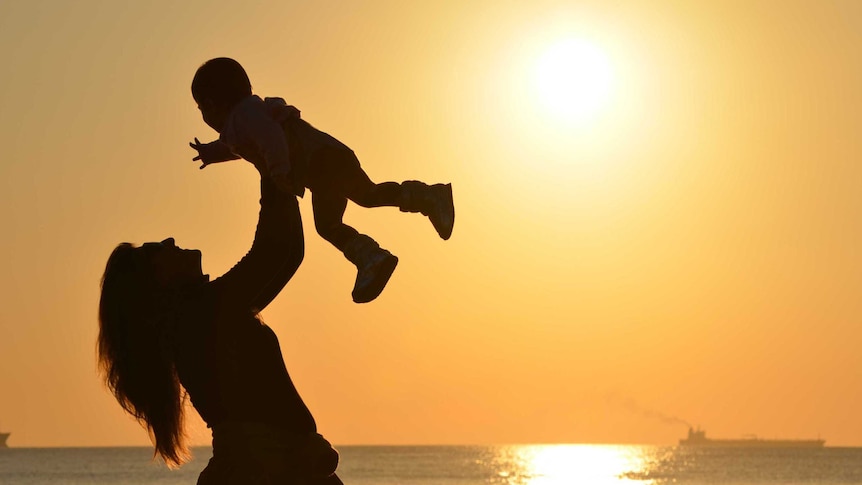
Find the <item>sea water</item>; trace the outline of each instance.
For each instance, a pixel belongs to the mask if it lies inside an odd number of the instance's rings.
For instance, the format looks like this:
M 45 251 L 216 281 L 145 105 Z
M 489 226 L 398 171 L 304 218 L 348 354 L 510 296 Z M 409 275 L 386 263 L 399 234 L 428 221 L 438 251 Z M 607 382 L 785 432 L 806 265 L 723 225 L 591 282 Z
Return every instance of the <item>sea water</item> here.
M 738 485 L 831 485 L 862 484 L 862 448 L 769 449 L 721 448 L 716 449 L 621 445 L 514 445 L 502 446 L 338 446 L 341 456 L 338 474 L 347 485 L 542 485 L 681 484 L 698 485 L 715 484 Z M 178 470 L 169 470 L 151 459 L 153 450 L 146 448 L 11 448 L 0 450 L 0 485 L 123 485 L 161 484 L 166 485 L 192 485 L 212 454 L 209 448 L 194 448 L 194 459 Z

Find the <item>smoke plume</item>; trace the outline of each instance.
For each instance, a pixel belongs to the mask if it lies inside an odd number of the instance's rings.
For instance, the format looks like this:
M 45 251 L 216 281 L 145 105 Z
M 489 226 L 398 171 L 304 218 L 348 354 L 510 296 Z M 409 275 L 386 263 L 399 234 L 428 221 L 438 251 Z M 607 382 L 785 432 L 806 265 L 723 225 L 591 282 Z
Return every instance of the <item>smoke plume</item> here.
M 641 406 L 632 398 L 620 396 L 614 393 L 607 394 L 607 399 L 610 404 L 622 407 L 628 411 L 639 415 L 649 419 L 657 420 L 668 425 L 683 425 L 692 429 L 693 426 L 685 420 L 675 416 L 665 414 L 658 411 Z

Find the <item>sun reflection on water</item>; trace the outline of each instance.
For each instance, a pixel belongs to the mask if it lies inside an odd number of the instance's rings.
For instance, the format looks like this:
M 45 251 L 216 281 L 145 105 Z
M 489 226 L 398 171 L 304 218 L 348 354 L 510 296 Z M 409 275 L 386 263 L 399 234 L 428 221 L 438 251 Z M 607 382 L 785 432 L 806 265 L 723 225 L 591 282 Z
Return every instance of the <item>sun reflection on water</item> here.
M 571 485 L 575 484 L 596 485 L 613 485 L 637 483 L 642 485 L 649 482 L 627 478 L 647 466 L 647 459 L 644 452 L 637 447 L 606 445 L 530 445 L 508 447 L 501 449 L 495 461 L 499 483 L 507 485 Z

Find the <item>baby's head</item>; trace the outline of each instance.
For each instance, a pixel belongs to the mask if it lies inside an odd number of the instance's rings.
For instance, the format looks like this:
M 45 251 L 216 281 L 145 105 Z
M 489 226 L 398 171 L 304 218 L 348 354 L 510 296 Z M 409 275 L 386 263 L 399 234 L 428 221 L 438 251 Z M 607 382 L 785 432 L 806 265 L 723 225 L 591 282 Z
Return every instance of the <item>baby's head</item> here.
M 216 131 L 220 132 L 229 113 L 238 102 L 252 94 L 250 81 L 243 67 L 235 60 L 223 57 L 209 60 L 199 67 L 194 76 L 191 87 L 193 98 L 197 103 L 205 122 Z

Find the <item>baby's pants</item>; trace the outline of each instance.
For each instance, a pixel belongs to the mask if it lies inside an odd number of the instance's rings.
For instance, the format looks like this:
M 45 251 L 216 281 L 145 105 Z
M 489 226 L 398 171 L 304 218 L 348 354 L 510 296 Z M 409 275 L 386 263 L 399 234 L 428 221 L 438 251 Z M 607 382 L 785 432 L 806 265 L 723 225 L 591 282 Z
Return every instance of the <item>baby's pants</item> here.
M 339 249 L 343 250 L 348 241 L 358 234 L 356 230 L 342 222 L 348 199 L 363 207 L 397 206 L 401 188 L 397 182 L 374 183 L 363 170 L 353 151 L 344 149 L 325 148 L 310 161 L 306 176 L 306 187 L 311 191 L 315 225 L 319 234 Z

